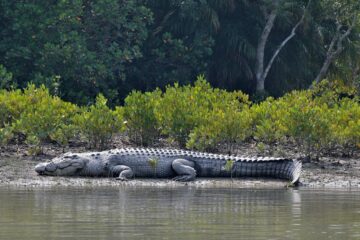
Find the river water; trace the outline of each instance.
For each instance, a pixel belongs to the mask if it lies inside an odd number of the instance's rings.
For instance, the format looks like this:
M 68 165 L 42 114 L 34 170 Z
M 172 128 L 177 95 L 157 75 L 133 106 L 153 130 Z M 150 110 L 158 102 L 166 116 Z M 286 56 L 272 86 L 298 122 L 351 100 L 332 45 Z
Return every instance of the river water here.
M 138 239 L 277 239 L 360 239 L 360 191 L 340 190 L 249 189 L 194 189 L 186 187 L 175 188 L 126 187 L 114 188 L 36 188 L 28 189 L 0 187 L 0 239 L 37 239 Z

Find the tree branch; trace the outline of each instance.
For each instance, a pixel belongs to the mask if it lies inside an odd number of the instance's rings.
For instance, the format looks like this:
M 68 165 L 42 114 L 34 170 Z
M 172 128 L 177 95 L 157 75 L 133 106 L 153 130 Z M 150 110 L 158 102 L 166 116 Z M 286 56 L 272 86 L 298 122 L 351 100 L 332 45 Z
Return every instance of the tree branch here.
M 345 33 L 341 34 L 341 29 L 343 26 L 337 19 L 336 23 L 337 27 L 336 29 L 336 33 L 332 39 L 332 40 L 327 51 L 325 60 L 318 74 L 315 79 L 314 83 L 318 83 L 323 79 L 327 72 L 332 62 L 343 50 L 343 42 L 350 34 L 356 23 L 357 17 L 355 13 L 353 19 L 353 20 Z M 310 87 L 311 88 L 313 87 L 313 83 Z M 335 46 L 336 44 L 336 50 L 335 48 L 334 50 Z
M 255 72 L 256 80 L 256 87 L 257 91 L 264 91 L 264 81 L 263 77 L 264 63 L 265 47 L 270 33 L 274 25 L 274 22 L 277 16 L 278 8 L 278 1 L 275 2 L 275 7 L 273 8 L 269 14 L 265 11 L 264 10 L 265 19 L 266 17 L 266 22 L 258 43 L 256 54 Z
M 355 25 L 357 17 L 356 14 L 355 14 L 351 24 L 350 26 L 344 34 L 340 35 L 340 36 L 337 42 L 337 48 L 335 52 L 335 56 L 336 56 L 341 53 L 341 52 L 343 49 L 342 44 L 345 38 L 347 38 L 350 34 Z M 340 33 L 340 29 L 341 30 L 340 28 L 338 32 Z
M 311 0 L 309 0 L 307 5 L 304 10 L 303 14 L 300 19 L 294 27 L 293 27 L 291 32 L 288 37 L 285 38 L 277 48 L 274 52 L 273 55 L 268 63 L 266 68 L 264 72 L 262 77 L 265 79 L 267 76 L 272 66 L 274 61 L 280 52 L 287 43 L 296 35 L 296 31 L 298 27 L 302 24 L 305 18 L 306 13 L 309 6 L 311 2 Z

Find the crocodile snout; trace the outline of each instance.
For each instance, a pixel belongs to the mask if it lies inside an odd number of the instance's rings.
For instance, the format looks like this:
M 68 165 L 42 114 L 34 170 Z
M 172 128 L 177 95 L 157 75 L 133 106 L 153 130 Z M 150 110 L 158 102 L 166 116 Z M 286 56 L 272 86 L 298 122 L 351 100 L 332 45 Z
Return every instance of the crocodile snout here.
M 44 163 L 40 163 L 35 166 L 35 170 L 39 175 L 43 175 L 44 173 L 46 168 L 46 164 Z
M 58 165 L 52 162 L 48 162 L 50 163 L 41 163 L 35 166 L 35 171 L 39 173 L 37 174 L 44 175 L 55 175 L 58 167 L 56 166 Z

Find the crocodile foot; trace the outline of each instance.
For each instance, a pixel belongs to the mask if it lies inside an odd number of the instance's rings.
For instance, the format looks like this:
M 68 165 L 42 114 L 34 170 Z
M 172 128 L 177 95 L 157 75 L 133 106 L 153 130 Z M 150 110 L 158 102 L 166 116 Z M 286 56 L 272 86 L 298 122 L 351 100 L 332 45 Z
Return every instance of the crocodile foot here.
M 183 176 L 177 176 L 172 179 L 173 181 L 186 182 L 191 181 L 194 179 L 190 176 L 186 175 L 185 176 L 181 175 Z
M 128 181 L 130 180 L 124 177 L 117 177 L 116 180 L 123 181 Z

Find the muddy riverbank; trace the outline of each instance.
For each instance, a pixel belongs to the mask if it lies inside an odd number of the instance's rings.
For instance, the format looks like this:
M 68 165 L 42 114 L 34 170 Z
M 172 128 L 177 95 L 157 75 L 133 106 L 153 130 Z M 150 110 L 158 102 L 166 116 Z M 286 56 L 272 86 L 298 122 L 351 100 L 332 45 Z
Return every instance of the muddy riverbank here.
M 114 179 L 108 178 L 53 177 L 45 176 L 39 176 L 34 170 L 34 166 L 40 162 L 47 161 L 56 156 L 62 154 L 62 149 L 50 145 L 46 147 L 44 155 L 34 157 L 28 155 L 25 147 L 12 145 L 1 149 L 0 156 L 0 185 L 23 186 L 35 187 L 40 186 L 140 186 L 179 187 L 184 186 L 200 188 L 223 187 L 246 188 L 256 187 L 263 188 L 280 188 L 285 187 L 289 182 L 277 179 L 255 179 L 249 178 L 233 179 L 215 178 L 209 179 L 199 178 L 195 181 L 187 183 L 181 183 L 172 181 L 168 179 L 136 179 L 126 182 L 120 182 Z M 360 188 L 360 161 L 357 155 L 351 158 L 347 157 L 323 157 L 318 160 L 303 163 L 303 171 L 301 177 L 301 187 L 320 188 L 324 187 L 329 188 Z M 244 147 L 244 149 L 239 149 L 246 155 L 258 155 L 249 147 Z M 87 151 L 84 147 L 69 148 L 67 151 L 78 152 Z M 291 152 L 285 155 L 291 155 Z

